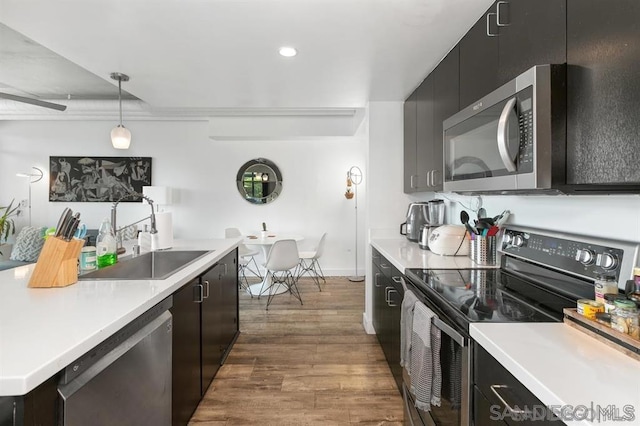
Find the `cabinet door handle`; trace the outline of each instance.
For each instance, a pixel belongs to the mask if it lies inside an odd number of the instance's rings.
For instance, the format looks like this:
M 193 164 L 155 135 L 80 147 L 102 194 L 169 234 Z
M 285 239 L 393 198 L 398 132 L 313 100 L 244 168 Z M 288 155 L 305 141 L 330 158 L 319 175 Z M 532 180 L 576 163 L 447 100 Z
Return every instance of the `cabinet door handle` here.
M 505 385 L 501 385 L 493 384 L 495 385 L 490 385 L 490 388 L 493 392 L 507 409 L 509 410 L 511 414 L 515 414 L 522 415 L 527 413 L 527 411 L 525 410 L 516 409 L 510 406 L 505 400 L 498 392 L 497 389 L 509 388 Z
M 210 284 L 208 280 L 205 280 L 204 282 L 203 299 L 205 299 L 209 298 L 210 292 Z
M 414 182 L 414 178 L 418 176 L 415 175 L 411 175 L 410 178 L 410 188 L 416 188 L 416 186 Z
M 486 18 L 486 32 L 487 36 L 492 37 L 498 36 L 498 34 L 496 33 L 491 33 L 490 28 L 490 16 L 496 16 L 497 18 L 497 13 L 492 13 L 487 13 Z
M 392 280 L 396 283 L 398 284 L 402 284 L 401 279 L 399 276 L 392 276 Z
M 224 276 L 226 276 L 228 271 L 228 267 L 227 263 L 224 263 Z
M 374 276 L 374 283 L 375 287 L 380 287 L 379 281 L 378 279 L 381 274 L 377 272 L 376 272 Z
M 435 169 L 430 172 L 431 178 L 431 186 L 434 187 L 438 185 L 439 184 L 439 180 L 436 179 L 436 173 L 440 172 L 439 170 L 435 170 Z
M 509 22 L 501 23 L 500 18 L 501 5 L 506 5 L 510 4 L 506 1 L 498 1 L 496 4 L 496 25 L 499 27 L 503 27 L 508 26 L 511 24 Z
M 381 262 L 380 267 L 384 269 L 388 269 L 389 267 L 389 265 L 382 263 Z
M 390 300 L 391 298 L 391 292 L 398 293 L 393 287 L 386 287 L 385 290 L 385 299 L 389 307 L 394 307 L 398 305 L 394 303 Z
M 198 294 L 198 299 L 193 302 L 197 303 L 202 303 L 204 299 L 204 289 L 202 285 L 200 284 L 198 284 L 195 286 L 198 290 L 199 296 Z
M 430 178 L 430 171 L 426 173 L 426 185 L 427 187 L 431 187 L 432 185 Z

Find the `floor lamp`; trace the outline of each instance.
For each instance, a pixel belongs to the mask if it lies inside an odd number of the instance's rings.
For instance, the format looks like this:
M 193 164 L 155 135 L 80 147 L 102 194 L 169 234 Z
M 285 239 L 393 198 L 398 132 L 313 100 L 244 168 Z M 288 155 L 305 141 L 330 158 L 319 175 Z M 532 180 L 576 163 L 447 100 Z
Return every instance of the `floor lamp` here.
M 358 207 L 357 187 L 362 183 L 363 174 L 359 167 L 355 166 L 352 166 L 347 173 L 347 188 L 344 196 L 348 199 L 354 199 L 355 203 L 355 275 L 347 279 L 353 282 L 361 282 L 365 280 L 364 276 L 359 276 L 358 273 Z M 353 187 L 353 193 L 351 190 Z
M 32 221 L 31 210 L 32 204 L 31 185 L 39 181 L 43 178 L 43 171 L 35 166 L 31 168 L 34 169 L 34 173 L 17 173 L 16 176 L 21 177 L 28 177 L 29 179 L 28 205 L 29 213 L 29 226 L 31 226 Z

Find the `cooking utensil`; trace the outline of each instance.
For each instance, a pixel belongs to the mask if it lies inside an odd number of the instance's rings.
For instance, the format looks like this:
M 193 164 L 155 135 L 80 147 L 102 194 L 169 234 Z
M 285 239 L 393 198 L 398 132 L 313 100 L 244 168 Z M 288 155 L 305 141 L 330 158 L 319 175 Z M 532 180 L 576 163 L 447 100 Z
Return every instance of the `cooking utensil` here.
M 505 224 L 508 219 L 510 215 L 510 211 L 505 209 L 495 222 L 495 225 L 499 227 L 501 227 Z
M 56 237 L 60 237 L 62 236 L 63 228 L 65 224 L 72 216 L 72 210 L 68 207 L 63 210 L 63 211 L 59 219 L 54 236 Z
M 468 213 L 464 210 L 463 209 L 460 213 L 460 217 L 461 223 L 465 225 L 465 227 L 470 234 L 477 234 L 477 229 L 476 229 L 470 224 L 469 223 L 469 217 Z
M 486 211 L 485 209 L 481 207 L 482 208 L 478 209 L 477 215 L 478 219 L 485 218 L 486 216 Z

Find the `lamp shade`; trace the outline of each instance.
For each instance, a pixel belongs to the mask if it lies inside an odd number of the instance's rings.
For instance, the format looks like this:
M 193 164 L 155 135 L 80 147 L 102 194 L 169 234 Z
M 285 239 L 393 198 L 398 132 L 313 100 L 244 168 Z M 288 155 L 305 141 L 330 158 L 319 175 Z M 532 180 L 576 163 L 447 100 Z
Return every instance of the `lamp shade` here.
M 143 194 L 149 198 L 157 205 L 168 205 L 172 204 L 172 199 L 171 188 L 163 186 L 143 186 Z
M 117 149 L 128 149 L 130 145 L 131 139 L 131 132 L 126 128 L 122 125 L 118 125 L 111 130 L 111 139 L 113 147 Z

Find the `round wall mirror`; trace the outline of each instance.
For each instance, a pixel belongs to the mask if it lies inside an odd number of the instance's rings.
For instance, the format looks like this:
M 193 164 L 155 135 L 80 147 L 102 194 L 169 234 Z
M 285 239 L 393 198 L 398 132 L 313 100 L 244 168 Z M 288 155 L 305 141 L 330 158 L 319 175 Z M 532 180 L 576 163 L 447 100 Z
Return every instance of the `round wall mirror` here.
M 237 186 L 240 193 L 243 198 L 253 204 L 266 204 L 275 200 L 280 194 L 282 190 L 282 175 L 278 167 L 271 161 L 263 158 L 259 158 L 248 161 L 240 168 L 237 175 Z

